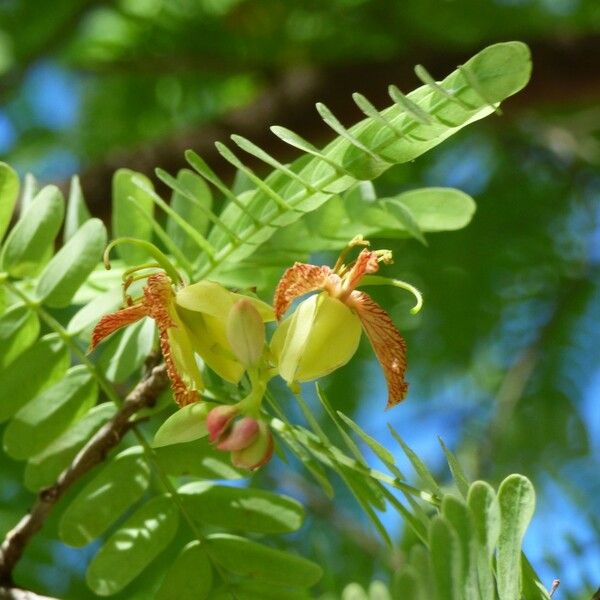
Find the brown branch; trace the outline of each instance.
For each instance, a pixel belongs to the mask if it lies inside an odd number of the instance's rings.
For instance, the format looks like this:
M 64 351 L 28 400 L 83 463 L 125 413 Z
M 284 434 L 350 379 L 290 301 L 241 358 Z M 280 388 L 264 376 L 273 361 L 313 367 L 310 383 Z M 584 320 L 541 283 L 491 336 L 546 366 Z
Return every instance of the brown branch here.
M 141 409 L 152 405 L 168 381 L 164 365 L 152 369 L 148 377 L 141 381 L 126 398 L 123 405 L 113 418 L 102 427 L 79 452 L 72 462 L 61 474 L 53 485 L 40 491 L 36 502 L 33 507 L 6 536 L 0 547 L 0 585 L 10 587 L 12 583 L 12 571 L 22 555 L 31 537 L 41 529 L 55 505 L 69 487 L 105 459 L 108 453 L 117 445 L 132 426 L 131 417 Z

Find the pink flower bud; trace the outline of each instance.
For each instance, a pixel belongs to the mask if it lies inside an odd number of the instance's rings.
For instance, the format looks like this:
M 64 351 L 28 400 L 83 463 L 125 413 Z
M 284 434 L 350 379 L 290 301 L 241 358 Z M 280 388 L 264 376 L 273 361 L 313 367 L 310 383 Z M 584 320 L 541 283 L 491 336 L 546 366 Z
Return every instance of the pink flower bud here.
M 220 450 L 233 451 L 237 451 L 245 449 L 253 443 L 259 434 L 259 424 L 256 419 L 249 417 L 244 417 L 235 422 L 220 438 L 216 446 Z
M 217 442 L 225 432 L 238 412 L 238 408 L 233 405 L 221 405 L 211 410 L 208 414 L 206 420 L 206 425 L 209 437 L 209 441 L 212 443 Z
M 231 453 L 231 461 L 234 466 L 250 470 L 255 470 L 267 463 L 273 455 L 274 444 L 272 435 L 268 425 L 263 421 L 258 421 L 259 432 L 255 440 L 246 448 Z

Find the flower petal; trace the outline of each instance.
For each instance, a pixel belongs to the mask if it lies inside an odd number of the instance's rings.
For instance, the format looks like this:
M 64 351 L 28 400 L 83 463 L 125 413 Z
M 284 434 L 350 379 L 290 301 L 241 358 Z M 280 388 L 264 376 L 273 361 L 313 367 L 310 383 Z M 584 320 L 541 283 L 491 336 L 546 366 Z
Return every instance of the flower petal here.
M 387 312 L 368 295 L 360 291 L 353 291 L 347 304 L 356 310 L 377 357 L 384 371 L 388 388 L 388 400 L 386 408 L 392 407 L 405 398 L 408 390 L 408 384 L 404 378 L 406 367 L 406 343 L 396 328 Z
M 280 280 L 276 289 L 273 303 L 277 320 L 280 320 L 295 298 L 312 291 L 323 289 L 332 271 L 328 266 L 317 266 L 305 263 L 300 263 L 296 262 L 293 266 L 287 269 Z
M 378 254 L 375 252 L 367 249 L 363 249 L 358 256 L 354 264 L 348 273 L 346 277 L 345 287 L 349 290 L 354 290 L 359 284 L 364 275 L 377 272 L 379 267 L 378 262 Z
M 148 315 L 148 310 L 146 306 L 142 304 L 137 304 L 122 309 L 114 313 L 109 314 L 102 317 L 93 330 L 90 344 L 88 352 L 93 351 L 98 344 L 105 338 L 117 330 L 133 323 Z

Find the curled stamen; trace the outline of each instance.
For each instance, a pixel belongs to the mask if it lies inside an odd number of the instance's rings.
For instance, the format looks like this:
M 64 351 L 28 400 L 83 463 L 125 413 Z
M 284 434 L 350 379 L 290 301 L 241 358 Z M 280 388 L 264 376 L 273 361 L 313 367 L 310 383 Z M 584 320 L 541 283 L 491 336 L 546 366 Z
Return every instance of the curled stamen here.
M 374 275 L 365 275 L 361 281 L 360 286 L 373 285 L 388 285 L 409 291 L 416 298 L 416 303 L 410 311 L 413 314 L 417 314 L 421 309 L 423 305 L 423 298 L 421 293 L 417 288 L 406 282 L 401 280 L 393 279 L 382 276 Z
M 343 264 L 346 257 L 351 250 L 357 246 L 362 246 L 367 247 L 371 244 L 369 241 L 364 239 L 362 235 L 358 235 L 353 238 L 341 252 L 334 266 L 333 271 L 341 276 L 349 267 Z
M 183 279 L 176 269 L 164 253 L 159 250 L 156 246 L 151 243 L 146 241 L 128 237 L 122 237 L 114 240 L 107 245 L 103 257 L 104 266 L 108 271 L 111 268 L 109 256 L 112 249 L 118 245 L 126 243 L 143 248 L 151 256 L 155 259 L 158 266 L 164 270 L 173 283 L 183 284 Z

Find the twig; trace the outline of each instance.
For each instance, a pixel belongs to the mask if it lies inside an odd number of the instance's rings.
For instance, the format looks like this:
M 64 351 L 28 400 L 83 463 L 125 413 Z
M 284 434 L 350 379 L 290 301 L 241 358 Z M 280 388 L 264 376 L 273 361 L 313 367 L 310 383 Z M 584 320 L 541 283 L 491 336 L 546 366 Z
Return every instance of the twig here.
M 121 409 L 100 429 L 80 451 L 69 466 L 61 474 L 53 485 L 40 491 L 36 502 L 33 507 L 6 536 L 0 547 L 0 584 L 10 588 L 12 582 L 12 571 L 22 555 L 31 537 L 40 530 L 56 503 L 71 485 L 104 460 L 107 455 L 121 440 L 132 425 L 130 417 L 144 407 L 151 406 L 165 387 L 168 381 L 164 365 L 153 368 L 148 377 L 141 381 L 126 398 Z M 15 596 L 20 599 L 27 596 Z

